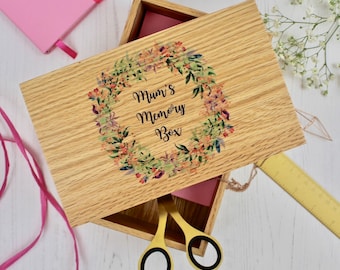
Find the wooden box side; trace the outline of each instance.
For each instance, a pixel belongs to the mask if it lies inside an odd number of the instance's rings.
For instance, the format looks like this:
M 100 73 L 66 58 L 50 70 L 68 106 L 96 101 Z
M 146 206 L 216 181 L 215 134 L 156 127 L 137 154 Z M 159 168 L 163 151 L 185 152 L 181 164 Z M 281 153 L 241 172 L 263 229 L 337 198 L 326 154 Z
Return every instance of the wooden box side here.
M 188 21 L 201 16 L 206 13 L 180 5 L 170 2 L 162 0 L 134 0 L 131 6 L 129 16 L 126 23 L 124 28 L 119 45 L 122 45 L 126 43 L 137 39 L 146 11 L 151 11 L 161 15 L 167 16 L 171 18 L 179 20 L 183 22 Z

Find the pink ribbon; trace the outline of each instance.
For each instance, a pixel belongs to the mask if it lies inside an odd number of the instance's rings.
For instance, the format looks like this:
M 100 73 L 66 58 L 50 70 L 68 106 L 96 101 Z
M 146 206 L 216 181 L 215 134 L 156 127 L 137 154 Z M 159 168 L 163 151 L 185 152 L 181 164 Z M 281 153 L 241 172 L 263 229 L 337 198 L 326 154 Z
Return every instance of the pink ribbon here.
M 77 52 L 70 47 L 61 40 L 59 38 L 55 44 L 55 45 L 66 53 L 71 57 L 74 59 L 75 57 L 76 59 L 77 53 Z M 103 1 L 101 0 L 92 0 L 97 4 L 98 4 Z
M 8 126 L 12 134 L 13 139 L 7 139 L 3 137 L 0 132 L 0 140 L 2 148 L 4 153 L 5 161 L 5 171 L 4 180 L 0 190 L 0 200 L 5 190 L 8 178 L 9 171 L 10 165 L 8 154 L 6 146 L 6 142 L 15 143 L 18 147 L 21 153 L 27 162 L 29 166 L 31 173 L 40 189 L 41 215 L 41 224 L 39 233 L 31 243 L 12 257 L 8 259 L 0 265 L 0 270 L 5 270 L 17 261 L 33 248 L 40 238 L 45 227 L 46 223 L 48 202 L 52 203 L 51 204 L 62 217 L 65 222 L 73 240 L 74 246 L 76 269 L 79 270 L 79 257 L 76 237 L 74 232 L 70 224 L 64 211 L 58 202 L 48 190 L 46 184 L 43 174 L 39 165 L 30 152 L 25 146 L 19 134 L 15 128 L 13 124 L 7 115 L 0 106 L 0 114 L 3 118 Z M 34 163 L 32 165 L 31 159 Z
M 8 176 L 9 172 L 10 165 L 9 161 L 8 154 L 5 144 L 4 138 L 2 136 L 0 132 L 0 139 L 4 154 L 5 162 L 5 171 L 4 180 L 2 185 L 0 189 L 0 199 L 5 190 L 7 183 Z
M 77 53 L 77 52 L 67 45 L 61 40 L 59 40 L 56 42 L 56 46 L 63 50 L 66 53 L 71 57 L 74 59 L 75 57 L 76 59 Z

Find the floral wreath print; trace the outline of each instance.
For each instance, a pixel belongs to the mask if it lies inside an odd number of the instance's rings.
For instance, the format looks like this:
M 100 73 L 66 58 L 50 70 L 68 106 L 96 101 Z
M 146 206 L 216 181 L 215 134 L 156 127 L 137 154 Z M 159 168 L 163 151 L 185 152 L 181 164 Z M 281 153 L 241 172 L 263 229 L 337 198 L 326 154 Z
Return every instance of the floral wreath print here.
M 171 177 L 182 171 L 187 171 L 194 173 L 199 166 L 213 157 L 215 152 L 220 153 L 221 146 L 225 146 L 223 138 L 234 132 L 233 126 L 227 122 L 230 116 L 228 110 L 230 104 L 223 92 L 223 85 L 215 82 L 215 73 L 212 67 L 204 65 L 204 60 L 202 55 L 186 48 L 181 41 L 165 44 L 155 44 L 152 48 L 144 50 L 132 57 L 126 56 L 115 63 L 112 72 L 102 72 L 98 80 L 98 87 L 88 93 L 88 97 L 92 102 L 92 111 L 96 115 L 95 120 L 99 130 L 99 138 L 104 148 L 120 169 L 136 176 L 142 184 L 151 179 L 158 179 L 165 175 Z M 129 128 L 118 122 L 118 117 L 114 111 L 114 106 L 119 100 L 120 93 L 131 87 L 133 82 L 146 80 L 145 74 L 151 71 L 155 72 L 162 67 L 167 67 L 171 73 L 183 75 L 186 84 L 193 82 L 193 98 L 202 98 L 204 108 L 205 121 L 193 131 L 188 145 L 180 144 L 170 151 L 165 153 L 159 158 L 154 157 L 148 149 L 136 141 L 129 142 L 125 141 L 129 134 Z

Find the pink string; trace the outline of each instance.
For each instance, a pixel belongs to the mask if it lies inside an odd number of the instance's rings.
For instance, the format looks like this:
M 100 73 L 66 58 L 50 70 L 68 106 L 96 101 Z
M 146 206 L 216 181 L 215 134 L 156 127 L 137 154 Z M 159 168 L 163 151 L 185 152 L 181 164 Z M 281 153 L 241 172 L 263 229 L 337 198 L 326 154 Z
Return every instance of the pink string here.
M 71 57 L 74 59 L 75 57 L 76 59 L 77 53 L 77 52 L 67 45 L 61 40 L 59 40 L 56 42 L 56 46 L 63 50 L 66 53 Z
M 4 192 L 7 184 L 7 182 L 9 171 L 10 166 L 8 154 L 5 144 L 4 138 L 2 136 L 0 132 L 0 139 L 4 154 L 5 162 L 5 173 L 3 183 L 0 189 L 0 199 Z
M 7 115 L 0 106 L 0 114 L 3 118 L 8 126 L 11 132 L 14 139 L 4 139 L 0 132 L 0 139 L 2 148 L 3 148 L 5 160 L 5 171 L 4 180 L 0 190 L 0 199 L 4 191 L 7 183 L 9 171 L 10 164 L 8 154 L 6 147 L 6 142 L 15 143 L 18 147 L 23 156 L 27 162 L 31 171 L 31 173 L 34 178 L 40 189 L 41 215 L 41 223 L 40 230 L 38 234 L 32 242 L 26 247 L 10 258 L 0 265 L 0 270 L 4 270 L 6 269 L 17 261 L 24 256 L 27 252 L 33 248 L 40 238 L 44 229 L 46 224 L 47 214 L 47 202 L 49 201 L 52 205 L 62 217 L 65 222 L 73 240 L 73 245 L 75 254 L 76 268 L 78 270 L 79 268 L 79 257 L 76 237 L 74 232 L 70 224 L 64 211 L 60 205 L 53 196 L 48 190 L 46 184 L 42 171 L 38 163 L 30 152 L 25 146 L 19 134 L 15 128 L 13 124 Z M 33 160 L 33 166 L 31 161 L 31 160 Z

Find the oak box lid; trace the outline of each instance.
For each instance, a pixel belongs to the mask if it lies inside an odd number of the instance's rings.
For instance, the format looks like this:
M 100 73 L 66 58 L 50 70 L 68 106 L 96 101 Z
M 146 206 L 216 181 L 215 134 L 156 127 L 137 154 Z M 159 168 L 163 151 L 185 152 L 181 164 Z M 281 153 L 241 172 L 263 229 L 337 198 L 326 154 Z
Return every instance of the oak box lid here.
M 21 84 L 21 88 L 33 123 L 67 215 L 72 226 L 79 225 L 117 212 L 254 162 L 299 145 L 305 141 L 268 37 L 256 6 L 252 0 L 232 7 L 191 21 L 135 41 Z

